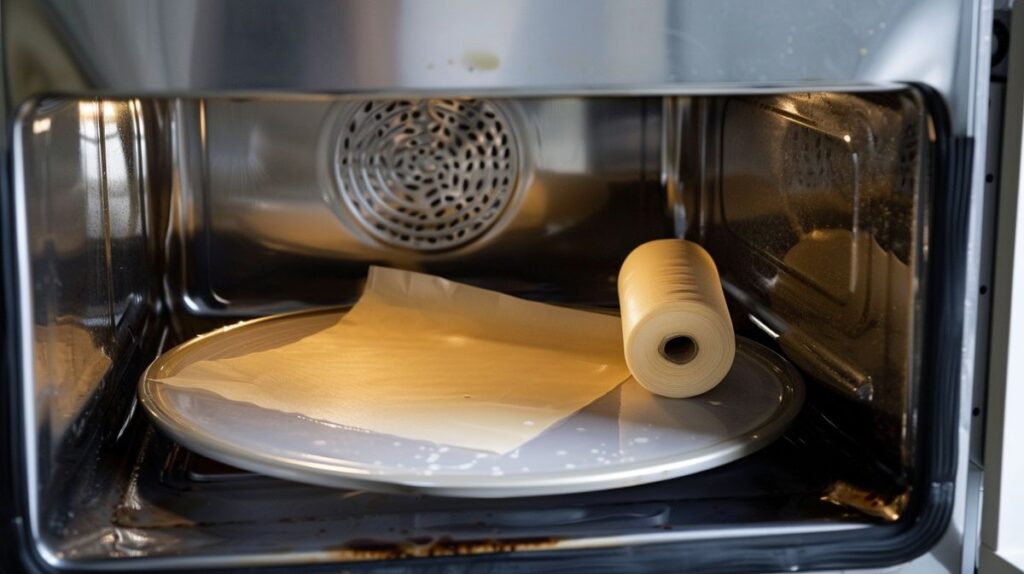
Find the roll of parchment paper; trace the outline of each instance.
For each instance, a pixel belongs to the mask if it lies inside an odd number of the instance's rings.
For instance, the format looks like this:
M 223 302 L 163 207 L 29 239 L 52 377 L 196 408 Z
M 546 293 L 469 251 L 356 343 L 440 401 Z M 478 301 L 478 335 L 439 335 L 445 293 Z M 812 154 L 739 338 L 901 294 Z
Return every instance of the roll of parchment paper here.
M 665 239 L 646 243 L 636 248 L 624 261 L 618 279 L 618 286 L 626 363 L 635 379 L 653 393 L 672 398 L 690 397 L 706 392 L 721 382 L 731 368 L 735 354 L 735 338 L 718 273 L 711 256 L 697 244 L 685 240 Z

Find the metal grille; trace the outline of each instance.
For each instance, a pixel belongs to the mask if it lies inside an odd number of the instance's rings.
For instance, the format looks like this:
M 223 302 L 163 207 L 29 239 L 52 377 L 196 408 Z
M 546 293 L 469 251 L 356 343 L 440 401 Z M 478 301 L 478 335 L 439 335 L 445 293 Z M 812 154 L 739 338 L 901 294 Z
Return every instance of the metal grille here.
M 351 103 L 341 110 L 333 157 L 334 175 L 341 202 L 357 224 L 383 244 L 417 251 L 440 251 L 462 247 L 480 238 L 505 212 L 518 187 L 520 160 L 509 119 L 496 103 L 486 100 L 435 100 L 370 101 Z

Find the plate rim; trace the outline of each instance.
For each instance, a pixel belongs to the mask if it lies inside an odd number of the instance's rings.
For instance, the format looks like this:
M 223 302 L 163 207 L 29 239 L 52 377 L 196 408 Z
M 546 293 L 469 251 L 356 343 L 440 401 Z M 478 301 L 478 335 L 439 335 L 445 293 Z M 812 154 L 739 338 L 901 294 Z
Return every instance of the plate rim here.
M 759 450 L 778 438 L 800 411 L 806 395 L 802 375 L 791 363 L 767 347 L 740 336 L 736 337 L 738 351 L 758 356 L 778 369 L 782 396 L 773 412 L 758 426 L 718 442 L 687 453 L 687 457 L 669 456 L 638 462 L 612 464 L 596 469 L 579 469 L 540 473 L 476 476 L 429 475 L 409 473 L 374 474 L 367 465 L 355 464 L 347 467 L 341 458 L 329 464 L 278 456 L 238 446 L 232 441 L 221 439 L 207 432 L 196 432 L 195 427 L 169 409 L 162 408 L 154 386 L 163 383 L 148 376 L 151 369 L 174 359 L 211 336 L 298 317 L 344 313 L 349 307 L 334 306 L 284 313 L 239 322 L 191 338 L 157 357 L 141 374 L 138 384 L 139 401 L 155 425 L 179 444 L 204 456 L 253 472 L 277 478 L 333 488 L 360 489 L 388 493 L 409 493 L 470 498 L 495 498 L 579 493 L 652 483 L 693 474 L 732 462 Z

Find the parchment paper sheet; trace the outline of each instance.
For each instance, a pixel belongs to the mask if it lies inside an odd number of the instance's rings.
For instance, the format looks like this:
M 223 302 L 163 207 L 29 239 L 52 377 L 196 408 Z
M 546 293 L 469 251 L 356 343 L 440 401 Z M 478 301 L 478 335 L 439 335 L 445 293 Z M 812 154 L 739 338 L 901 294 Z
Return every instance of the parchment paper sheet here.
M 279 347 L 228 358 L 195 362 L 159 382 L 212 392 L 229 399 L 375 432 L 498 453 L 510 452 L 617 386 L 630 376 L 623 354 L 622 328 L 619 317 L 537 303 L 415 272 L 372 267 L 360 301 L 332 327 Z

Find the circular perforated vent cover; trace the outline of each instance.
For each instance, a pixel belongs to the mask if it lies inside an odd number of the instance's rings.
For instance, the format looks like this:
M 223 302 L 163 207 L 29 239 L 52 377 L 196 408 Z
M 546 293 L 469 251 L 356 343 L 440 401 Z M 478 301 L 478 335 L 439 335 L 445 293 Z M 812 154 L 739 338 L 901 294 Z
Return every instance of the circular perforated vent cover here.
M 520 159 L 509 119 L 496 103 L 485 100 L 368 101 L 347 104 L 340 110 L 332 160 L 335 180 L 342 206 L 359 226 L 379 241 L 392 246 L 419 251 L 441 251 L 465 246 L 478 239 L 501 218 L 516 192 L 519 182 Z

